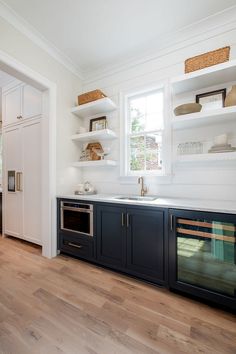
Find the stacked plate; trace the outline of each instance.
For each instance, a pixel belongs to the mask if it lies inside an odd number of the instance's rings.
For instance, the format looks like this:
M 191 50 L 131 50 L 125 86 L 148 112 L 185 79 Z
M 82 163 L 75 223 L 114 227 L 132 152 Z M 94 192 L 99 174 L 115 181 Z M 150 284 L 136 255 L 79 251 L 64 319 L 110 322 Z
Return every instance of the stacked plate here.
M 223 145 L 215 145 L 211 147 L 208 151 L 210 153 L 218 153 L 231 152 L 236 151 L 236 147 L 232 147 L 231 144 L 225 144 Z

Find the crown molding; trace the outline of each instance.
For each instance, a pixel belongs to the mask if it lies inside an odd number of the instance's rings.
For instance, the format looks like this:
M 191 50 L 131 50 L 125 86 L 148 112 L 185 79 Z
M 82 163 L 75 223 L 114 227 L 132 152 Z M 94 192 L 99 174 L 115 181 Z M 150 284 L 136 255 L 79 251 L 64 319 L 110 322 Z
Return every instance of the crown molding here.
M 83 78 L 83 72 L 78 66 L 73 63 L 73 61 L 62 52 L 43 36 L 32 26 L 7 5 L 4 1 L 0 0 L 0 16 L 28 38 L 39 47 L 49 54 L 53 58 L 71 72 L 77 76 L 82 80 Z
M 163 37 L 158 39 L 149 46 L 155 47 L 155 50 L 146 50 L 146 52 L 142 51 L 142 56 L 134 56 L 122 61 L 109 65 L 109 63 L 96 69 L 84 71 L 84 84 L 91 84 L 96 81 L 113 75 L 123 71 L 131 69 L 139 65 L 147 63 L 166 55 L 188 47 L 209 39 L 221 34 L 226 33 L 236 28 L 236 6 L 232 6 L 232 7 L 194 23 L 179 30 L 174 33 L 170 33 Z M 224 44 L 228 46 L 228 43 Z

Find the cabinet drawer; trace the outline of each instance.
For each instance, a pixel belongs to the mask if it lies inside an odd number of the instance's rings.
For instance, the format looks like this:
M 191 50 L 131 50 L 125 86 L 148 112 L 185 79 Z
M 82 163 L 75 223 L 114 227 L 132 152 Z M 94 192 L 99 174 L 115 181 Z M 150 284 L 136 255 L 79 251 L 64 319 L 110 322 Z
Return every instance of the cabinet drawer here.
M 63 252 L 76 256 L 86 259 L 92 259 L 94 256 L 94 248 L 93 241 L 87 241 L 89 240 L 73 237 L 75 238 L 65 235 L 60 235 L 60 250 Z

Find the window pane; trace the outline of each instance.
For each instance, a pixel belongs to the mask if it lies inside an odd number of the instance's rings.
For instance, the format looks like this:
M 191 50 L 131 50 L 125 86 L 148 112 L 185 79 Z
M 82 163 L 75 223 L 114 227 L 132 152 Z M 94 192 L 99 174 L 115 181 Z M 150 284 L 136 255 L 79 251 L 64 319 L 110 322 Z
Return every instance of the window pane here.
M 137 137 L 132 137 L 130 140 L 130 169 L 131 171 L 135 171 L 144 170 L 145 168 L 145 140 L 144 136 L 141 136 Z
M 153 131 L 158 130 L 163 128 L 163 92 L 161 91 L 154 92 L 148 93 L 138 97 L 130 98 L 129 103 L 130 125 L 130 129 L 129 129 L 131 133 L 136 133 L 144 131 Z
M 145 131 L 153 131 L 163 129 L 163 113 L 162 112 L 158 113 L 148 114 L 146 117 L 146 122 Z
M 161 158 L 161 153 L 162 137 L 158 134 L 147 134 L 146 139 L 146 170 L 160 170 L 161 168 L 162 163 Z
M 150 94 L 146 97 L 147 103 L 146 101 L 147 111 L 146 113 L 149 114 L 153 113 L 162 112 L 163 110 L 163 93 L 164 92 L 160 91 L 158 92 L 157 92 Z
M 131 132 L 134 133 L 142 131 L 145 129 L 145 122 L 146 106 L 146 102 L 145 97 L 141 97 L 139 98 L 131 99 L 130 102 L 130 112 L 131 128 Z

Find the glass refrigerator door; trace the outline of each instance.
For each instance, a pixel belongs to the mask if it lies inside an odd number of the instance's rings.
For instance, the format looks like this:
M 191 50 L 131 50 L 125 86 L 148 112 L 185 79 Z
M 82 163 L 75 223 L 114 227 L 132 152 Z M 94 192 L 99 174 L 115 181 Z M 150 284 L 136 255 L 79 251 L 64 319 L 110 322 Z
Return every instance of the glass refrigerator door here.
M 177 247 L 177 277 L 178 281 L 186 283 L 226 295 L 234 297 L 236 294 L 236 224 L 216 221 L 200 219 L 176 218 Z

